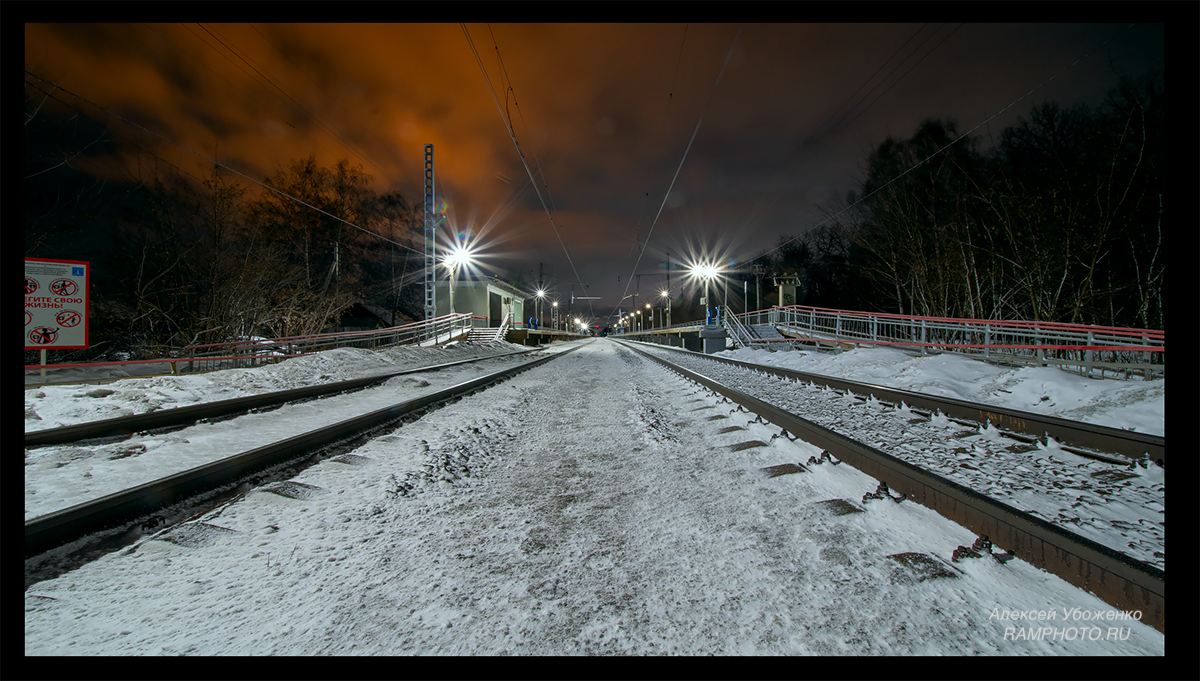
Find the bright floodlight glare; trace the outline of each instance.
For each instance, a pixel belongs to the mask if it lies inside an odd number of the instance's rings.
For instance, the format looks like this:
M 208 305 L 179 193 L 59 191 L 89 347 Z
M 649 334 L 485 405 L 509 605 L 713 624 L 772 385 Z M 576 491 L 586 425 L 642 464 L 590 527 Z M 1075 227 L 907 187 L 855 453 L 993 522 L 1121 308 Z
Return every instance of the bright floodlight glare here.
M 539 298 L 544 298 L 545 296 L 545 290 L 543 289 L 538 289 L 536 292 L 536 296 Z
M 691 271 L 694 275 L 704 279 L 710 280 L 717 277 L 719 271 L 716 265 L 708 263 L 701 263 L 692 267 Z
M 470 266 L 473 262 L 473 252 L 469 247 L 457 244 L 443 257 L 443 263 L 446 268 L 453 271 L 460 267 Z
M 659 294 L 663 297 L 668 297 L 670 293 L 666 290 L 661 290 Z

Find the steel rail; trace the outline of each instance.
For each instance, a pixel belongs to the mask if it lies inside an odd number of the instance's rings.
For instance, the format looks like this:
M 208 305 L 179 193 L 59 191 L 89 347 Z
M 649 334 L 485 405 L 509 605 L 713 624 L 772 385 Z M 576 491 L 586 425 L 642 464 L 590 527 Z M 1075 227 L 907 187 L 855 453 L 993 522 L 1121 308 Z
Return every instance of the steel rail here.
M 1164 596 L 1164 572 L 1086 538 L 1074 534 L 1015 508 L 760 400 L 722 385 L 715 381 L 623 342 L 626 347 L 733 401 L 804 441 L 828 451 L 836 458 L 885 483 L 892 489 L 978 534 L 987 536 L 997 546 L 1092 593 L 1116 608 L 1141 611 L 1144 622 L 1165 633 Z
M 26 432 L 24 442 L 25 447 L 67 443 L 91 438 L 127 435 L 153 429 L 189 424 L 199 420 L 219 417 L 308 398 L 365 388 L 397 376 L 436 370 L 462 364 L 526 353 L 533 350 L 521 350 L 503 354 L 474 358 L 360 378 L 193 405 L 128 416 Z
M 725 363 L 782 377 L 798 379 L 859 395 L 872 395 L 880 401 L 897 404 L 903 401 L 907 406 L 930 411 L 939 410 L 948 417 L 970 420 L 983 425 L 990 422 L 998 429 L 1038 437 L 1048 435 L 1061 443 L 1116 453 L 1139 460 L 1147 455 L 1161 466 L 1165 466 L 1165 437 L 1080 422 L 1002 407 L 931 395 L 822 375 L 734 360 L 664 345 L 650 344 L 654 347 L 690 354 Z M 1076 452 L 1089 457 L 1089 452 Z
M 574 351 L 577 347 L 482 376 L 425 396 L 399 403 L 280 441 L 244 452 L 129 489 L 25 521 L 24 547 L 26 556 L 31 556 L 90 534 L 133 522 L 201 493 L 226 487 L 255 472 L 310 453 L 323 447 L 395 421 L 412 412 L 489 385 Z

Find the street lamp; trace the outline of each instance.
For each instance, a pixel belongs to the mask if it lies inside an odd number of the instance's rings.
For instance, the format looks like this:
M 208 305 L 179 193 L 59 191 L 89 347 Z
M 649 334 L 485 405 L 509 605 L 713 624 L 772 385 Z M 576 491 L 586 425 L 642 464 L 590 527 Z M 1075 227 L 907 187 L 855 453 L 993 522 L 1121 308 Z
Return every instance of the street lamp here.
M 708 298 L 709 288 L 709 282 L 717 276 L 719 272 L 717 266 L 710 263 L 699 263 L 690 267 L 690 273 L 704 281 L 704 302 L 706 309 L 706 325 L 711 324 L 710 307 Z
M 473 252 L 470 247 L 461 243 L 456 243 L 450 250 L 448 254 L 443 258 L 443 264 L 449 271 L 450 309 L 450 314 L 455 314 L 454 303 L 454 285 L 458 269 L 473 264 Z
M 651 331 L 653 328 L 653 320 L 652 307 L 650 303 L 646 303 L 647 315 L 647 320 L 650 326 Z
M 552 301 L 552 315 L 554 330 L 558 331 L 558 301 Z
M 543 302 L 545 295 L 546 291 L 543 289 L 539 289 L 536 291 L 537 301 L 537 312 L 538 326 L 540 327 L 542 323 L 541 314 Z
M 670 326 L 670 322 L 671 316 L 670 312 L 671 310 L 671 303 L 669 291 L 665 289 L 660 292 L 662 297 L 666 299 L 666 315 L 663 326 L 666 327 Z

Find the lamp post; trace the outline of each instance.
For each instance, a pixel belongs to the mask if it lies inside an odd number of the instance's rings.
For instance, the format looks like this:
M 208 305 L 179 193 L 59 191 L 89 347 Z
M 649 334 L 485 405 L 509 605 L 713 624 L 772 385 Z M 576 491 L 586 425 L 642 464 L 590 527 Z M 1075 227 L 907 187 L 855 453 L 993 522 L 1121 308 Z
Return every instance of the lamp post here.
M 710 262 L 701 262 L 691 266 L 689 275 L 702 279 L 704 283 L 705 326 L 700 329 L 699 335 L 704 353 L 711 354 L 725 349 L 728 339 L 728 335 L 724 327 L 718 324 L 714 326 L 709 303 L 709 282 L 722 272 L 717 265 Z
M 665 317 L 663 327 L 669 327 L 671 324 L 671 301 L 669 291 L 665 289 L 661 291 L 661 296 L 666 299 Z
M 653 328 L 653 318 L 652 307 L 650 303 L 646 303 L 647 317 L 647 321 L 651 331 Z
M 450 314 L 455 314 L 454 301 L 454 286 L 457 270 L 461 267 L 469 266 L 472 262 L 472 250 L 468 247 L 458 242 L 443 259 L 443 264 L 449 271 Z
M 558 329 L 558 301 L 552 301 L 552 319 L 554 330 L 557 331 Z
M 537 308 L 536 314 L 539 328 L 541 326 L 543 321 L 541 317 L 541 314 L 543 306 L 543 301 L 546 293 L 544 289 L 537 289 L 536 294 L 537 298 L 536 302 Z
M 709 282 L 718 274 L 718 270 L 716 266 L 708 263 L 700 263 L 691 267 L 691 271 L 692 275 L 700 278 L 704 281 L 704 303 L 706 311 L 706 325 L 711 324 L 710 306 L 709 297 Z

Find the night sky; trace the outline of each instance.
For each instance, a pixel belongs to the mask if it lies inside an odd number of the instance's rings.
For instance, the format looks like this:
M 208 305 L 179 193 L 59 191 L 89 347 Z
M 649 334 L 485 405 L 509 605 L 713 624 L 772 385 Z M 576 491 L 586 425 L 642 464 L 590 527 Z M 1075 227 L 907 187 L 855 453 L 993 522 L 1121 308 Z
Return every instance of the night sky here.
M 607 315 L 625 294 L 643 243 L 639 300 L 663 286 L 667 253 L 674 267 L 707 255 L 741 263 L 818 223 L 859 182 L 868 150 L 890 135 L 907 138 L 925 117 L 953 119 L 963 133 L 1012 104 L 973 135 L 997 134 L 1044 100 L 1097 107 L 1121 75 L 1137 76 L 1164 66 L 1163 24 L 684 24 L 467 24 L 466 28 L 552 214 L 570 261 L 535 193 L 462 26 L 455 24 L 25 24 L 25 69 L 258 180 L 311 153 L 326 167 L 343 157 L 363 166 L 377 192 L 399 191 L 412 202 L 421 202 L 423 144 L 435 145 L 437 196 L 445 201 L 451 224 L 479 239 L 485 271 L 535 280 L 540 263 L 565 298 L 573 281 L 589 283 L 597 316 Z M 196 176 L 207 174 L 208 162 L 62 93 L 61 98 L 116 132 L 116 156 L 86 159 L 78 168 L 115 178 L 114 163 L 132 167 L 136 145 Z M 664 198 L 702 115 L 703 119 L 669 197 Z M 741 27 L 729 64 L 713 89 Z

